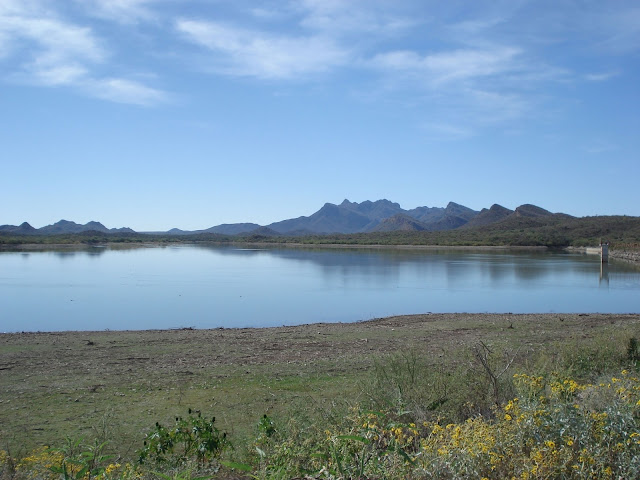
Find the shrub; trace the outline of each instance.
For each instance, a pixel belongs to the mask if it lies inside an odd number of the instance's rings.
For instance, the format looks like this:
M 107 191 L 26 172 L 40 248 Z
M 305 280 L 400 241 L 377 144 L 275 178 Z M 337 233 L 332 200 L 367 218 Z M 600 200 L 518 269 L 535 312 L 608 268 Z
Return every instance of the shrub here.
M 140 463 L 150 460 L 157 464 L 167 464 L 171 466 L 179 466 L 195 460 L 200 467 L 217 460 L 223 451 L 230 446 L 226 434 L 215 427 L 215 416 L 210 419 L 203 417 L 199 411 L 195 412 L 189 409 L 187 418 L 176 417 L 173 427 L 165 427 L 156 422 L 154 430 L 146 435 L 143 448 L 139 453 L 139 459 Z

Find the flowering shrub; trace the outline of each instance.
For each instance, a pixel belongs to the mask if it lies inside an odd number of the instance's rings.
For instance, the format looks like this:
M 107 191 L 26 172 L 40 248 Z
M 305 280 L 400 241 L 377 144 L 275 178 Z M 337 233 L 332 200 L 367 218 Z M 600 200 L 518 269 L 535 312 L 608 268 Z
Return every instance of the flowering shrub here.
M 513 377 L 519 395 L 495 411 L 491 418 L 477 416 L 460 423 L 425 422 L 419 425 L 399 421 L 408 413 L 372 412 L 355 407 L 335 430 L 328 429 L 314 437 L 314 443 L 305 442 L 308 462 L 300 462 L 301 454 L 298 450 L 296 469 L 285 469 L 289 476 L 306 475 L 310 478 L 482 478 L 489 479 L 598 478 L 640 478 L 640 380 L 624 369 L 621 375 L 612 377 L 599 384 L 582 384 L 572 379 L 549 379 L 521 374 Z M 296 442 L 289 438 L 281 441 L 272 451 L 278 451 L 278 470 L 281 474 L 286 463 L 287 445 L 291 452 Z M 259 478 L 275 478 L 268 466 L 273 458 L 268 458 Z
M 44 446 L 36 449 L 20 460 L 16 461 L 5 451 L 0 451 L 0 478 L 10 478 L 18 480 L 54 480 L 70 478 L 88 480 L 124 480 L 137 478 L 141 476 L 136 467 L 129 463 L 122 464 L 105 462 L 101 465 L 96 465 L 93 469 L 87 468 L 90 451 L 86 450 L 76 455 L 66 455 L 63 451 Z
M 594 384 L 580 383 L 573 379 L 516 374 L 513 378 L 518 396 L 494 410 L 490 417 L 476 416 L 459 423 L 428 421 L 418 424 L 412 422 L 410 412 L 393 410 L 372 412 L 355 406 L 340 421 L 325 425 L 316 424 L 298 425 L 298 430 L 277 428 L 269 417 L 264 416 L 259 425 L 259 434 L 253 446 L 260 459 L 252 465 L 221 461 L 222 465 L 236 469 L 252 469 L 252 478 L 317 478 L 340 479 L 371 478 L 406 479 L 418 478 L 545 479 L 554 478 L 577 479 L 640 478 L 640 379 L 627 370 Z M 109 480 L 147 477 L 133 466 L 98 461 L 94 469 L 82 471 L 81 457 L 43 447 L 16 462 L 7 452 L 0 451 L 0 471 L 2 478 L 29 479 L 60 479 L 60 468 L 69 465 L 70 478 Z M 186 420 L 178 419 L 176 427 L 150 442 L 155 432 L 146 438 L 150 452 L 169 452 L 176 443 L 170 432 L 188 433 L 187 445 L 181 444 L 180 455 L 195 454 L 199 462 L 219 457 L 224 451 L 224 438 L 208 420 L 193 416 Z M 210 450 L 191 435 L 216 438 L 215 448 Z M 163 473 L 154 473 L 150 478 L 164 477 Z
M 557 380 L 546 383 L 542 377 L 516 375 L 514 379 L 520 395 L 505 405 L 495 421 L 489 421 L 480 417 L 468 420 L 461 424 L 442 426 L 434 424 L 429 435 L 422 439 L 422 450 L 416 455 L 421 466 L 419 476 L 426 478 L 451 478 L 468 475 L 489 478 L 637 478 L 640 474 L 640 381 L 624 369 L 620 378 L 612 377 L 609 381 L 594 385 L 582 385 L 571 379 Z

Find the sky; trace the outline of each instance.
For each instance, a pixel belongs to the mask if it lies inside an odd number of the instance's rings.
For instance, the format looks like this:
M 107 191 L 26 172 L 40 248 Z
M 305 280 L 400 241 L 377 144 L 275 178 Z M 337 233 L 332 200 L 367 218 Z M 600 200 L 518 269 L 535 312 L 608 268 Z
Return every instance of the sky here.
M 0 225 L 27 222 L 37 228 L 63 219 L 84 223 L 95 219 L 110 228 L 129 227 L 138 231 L 203 229 L 223 223 L 252 222 L 262 224 L 314 213 L 325 203 L 389 199 L 408 209 L 420 206 L 443 207 L 450 201 L 478 210 L 496 203 L 512 209 L 526 203 L 578 216 L 605 215 L 640 215 L 640 8 L 638 0 L 442 1 L 418 0 L 255 0 L 0 0 Z

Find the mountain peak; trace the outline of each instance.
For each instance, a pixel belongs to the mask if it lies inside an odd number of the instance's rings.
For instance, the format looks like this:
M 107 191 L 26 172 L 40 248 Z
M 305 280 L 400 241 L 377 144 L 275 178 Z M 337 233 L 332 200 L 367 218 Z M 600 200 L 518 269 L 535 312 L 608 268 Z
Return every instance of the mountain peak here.
M 471 219 L 465 226 L 465 228 L 470 227 L 489 225 L 490 224 L 495 223 L 504 219 L 513 213 L 513 211 L 498 204 L 493 204 L 489 209 L 483 208 L 480 213 Z
M 530 204 L 523 204 L 515 209 L 514 215 L 518 216 L 527 217 L 532 217 L 549 216 L 554 215 L 550 212 L 540 207 Z
M 502 206 L 502 205 L 497 204 L 493 204 L 489 209 L 489 211 L 501 211 L 508 210 L 507 208 Z

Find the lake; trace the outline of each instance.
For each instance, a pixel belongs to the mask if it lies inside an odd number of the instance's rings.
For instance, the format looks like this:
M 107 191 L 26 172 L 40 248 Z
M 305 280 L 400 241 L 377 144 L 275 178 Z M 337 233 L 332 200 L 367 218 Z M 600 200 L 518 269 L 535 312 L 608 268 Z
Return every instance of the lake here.
M 180 245 L 161 247 L 120 248 L 89 248 L 80 250 L 0 252 L 0 331 L 126 330 L 178 328 L 257 327 L 291 325 L 320 322 L 351 322 L 392 315 L 420 313 L 473 312 L 519 313 L 582 312 L 636 313 L 640 311 L 640 269 L 625 262 L 612 260 L 602 267 L 599 257 L 561 252 L 494 250 L 431 249 L 352 249 L 274 248 L 254 249 L 231 247 Z

